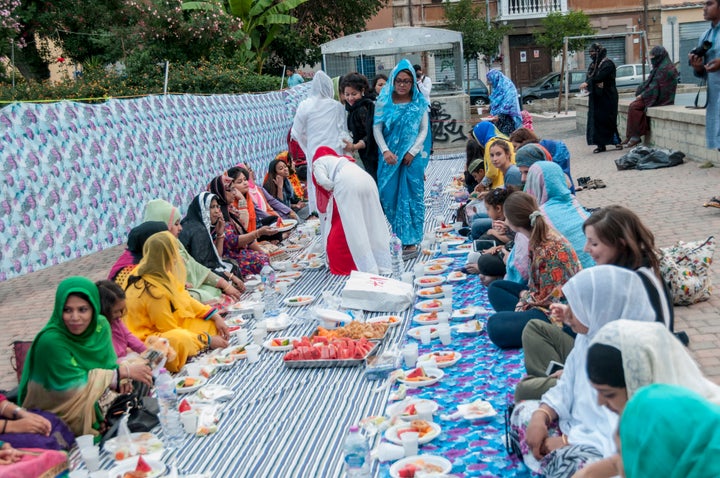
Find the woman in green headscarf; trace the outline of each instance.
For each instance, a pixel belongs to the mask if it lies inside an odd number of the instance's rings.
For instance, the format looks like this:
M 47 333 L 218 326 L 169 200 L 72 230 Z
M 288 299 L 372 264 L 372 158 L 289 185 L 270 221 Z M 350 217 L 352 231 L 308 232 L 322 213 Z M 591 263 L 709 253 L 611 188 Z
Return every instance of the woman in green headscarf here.
M 206 267 L 196 261 L 187 251 L 181 241 L 176 240 L 180 255 L 184 263 L 186 274 L 186 281 L 189 286 L 188 291 L 192 297 L 201 302 L 206 303 L 218 304 L 222 306 L 226 306 L 240 298 L 241 293 L 245 288 L 241 278 L 230 274 L 230 281 L 219 276 Z M 177 238 L 182 230 L 181 222 L 182 218 L 177 207 L 162 199 L 156 199 L 147 202 L 143 221 L 160 221 L 166 223 L 170 232 Z
M 145 364 L 124 365 L 118 370 L 117 357 L 113 348 L 109 323 L 100 313 L 100 302 L 98 289 L 92 281 L 83 277 L 69 277 L 58 285 L 52 317 L 35 338 L 27 356 L 19 389 L 19 401 L 26 407 L 40 409 L 54 413 L 65 422 L 76 435 L 90 434 L 97 435 L 104 417 L 99 402 L 110 404 L 112 400 L 112 390 L 127 392 L 131 384 L 128 379 L 134 379 L 152 385 L 151 369 Z
M 643 388 L 633 396 L 626 406 L 622 416 L 619 428 L 621 452 L 625 477 L 630 478 L 714 478 L 720 476 L 720 406 L 713 404 L 691 390 L 678 386 L 662 384 L 654 384 Z

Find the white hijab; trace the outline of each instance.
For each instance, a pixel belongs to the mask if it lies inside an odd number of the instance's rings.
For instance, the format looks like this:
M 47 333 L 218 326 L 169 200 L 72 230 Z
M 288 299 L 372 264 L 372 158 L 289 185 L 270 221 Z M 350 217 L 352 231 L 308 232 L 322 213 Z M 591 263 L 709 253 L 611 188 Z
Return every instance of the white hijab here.
M 560 428 L 568 437 L 569 443 L 591 445 L 606 457 L 615 453 L 613 437 L 618 417 L 607 409 L 598 405 L 596 393 L 590 384 L 586 371 L 586 359 L 590 341 L 605 324 L 624 318 L 630 318 L 636 321 L 653 321 L 656 315 L 641 279 L 634 271 L 610 265 L 598 265 L 581 271 L 569 280 L 562 289 L 575 316 L 589 331 L 585 334 L 578 334 L 572 351 L 567 358 L 563 374 L 556 385 L 543 395 L 541 402 L 550 406 L 560 416 Z
M 659 383 L 682 386 L 695 392 L 712 402 L 720 405 L 720 387 L 703 376 L 697 364 L 677 338 L 658 322 L 648 323 L 641 323 L 628 320 L 620 320 L 603 327 L 591 342 L 612 346 L 621 352 L 627 392 L 629 400 L 642 387 L 650 384 Z
M 317 149 L 321 146 L 327 146 L 331 148 L 339 155 L 343 154 L 344 146 L 343 139 L 350 139 L 346 124 L 346 113 L 342 104 L 334 99 L 334 86 L 331 78 L 322 71 L 317 71 L 313 77 L 310 96 L 299 104 L 295 116 L 291 132 L 291 136 L 299 143 L 307 158 L 308 178 L 312 177 L 312 163 Z M 311 180 L 307 182 L 309 205 L 311 210 L 315 210 L 315 188 Z

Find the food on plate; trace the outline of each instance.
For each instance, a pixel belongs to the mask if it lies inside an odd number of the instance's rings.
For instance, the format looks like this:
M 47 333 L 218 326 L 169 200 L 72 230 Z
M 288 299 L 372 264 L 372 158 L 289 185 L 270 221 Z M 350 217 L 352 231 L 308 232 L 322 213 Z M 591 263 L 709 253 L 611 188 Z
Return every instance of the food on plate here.
M 178 381 L 176 385 L 179 388 L 186 388 L 191 387 L 195 385 L 197 381 L 197 379 L 193 377 L 187 377 L 182 380 Z
M 364 359 L 370 352 L 374 348 L 374 344 L 363 338 L 356 340 L 348 338 L 331 338 L 319 336 L 311 337 L 303 337 L 299 340 L 293 341 L 293 350 L 289 351 L 284 357 L 284 361 L 309 360 L 353 360 Z
M 462 279 L 468 276 L 462 272 L 460 271 L 454 271 L 449 274 L 448 275 L 448 279 Z
M 285 226 L 287 224 L 283 223 L 281 216 L 280 218 L 279 216 L 275 224 L 276 228 L 281 228 Z
M 438 309 L 442 307 L 443 306 L 443 302 L 439 300 L 435 299 L 425 302 L 424 307 L 427 309 Z
M 443 290 L 441 286 L 435 286 L 430 288 L 422 289 L 418 292 L 418 295 L 422 295 L 426 296 L 431 295 L 442 294 Z
M 148 432 L 130 434 L 130 439 L 132 442 L 132 446 L 125 440 L 122 441 L 117 438 L 111 439 L 106 442 L 105 448 L 108 452 L 112 453 L 116 461 L 120 461 L 135 455 L 144 455 L 154 453 L 163 449 L 163 443 L 152 433 Z
M 134 471 L 129 471 L 124 473 L 123 478 L 146 478 L 153 471 L 151 466 L 140 456 L 137 463 L 136 467 Z
M 397 430 L 397 435 L 399 439 L 405 433 L 413 432 L 417 432 L 420 438 L 421 438 L 428 434 L 433 432 L 433 428 L 427 421 L 423 420 L 414 420 L 410 422 L 409 426 L 404 427 Z
M 454 361 L 456 356 L 455 352 L 431 352 L 430 357 L 434 358 L 435 362 L 439 364 L 445 363 Z
M 329 330 L 318 326 L 317 335 L 321 337 L 334 338 L 345 338 L 358 339 L 362 338 L 369 339 L 380 339 L 384 337 L 388 328 L 388 324 L 380 322 L 370 323 L 364 323 L 356 321 L 352 321 L 344 326 Z
M 410 382 L 419 382 L 431 380 L 435 377 L 426 375 L 425 371 L 422 367 L 418 367 L 411 372 L 406 374 L 403 380 Z
M 393 324 L 399 322 L 400 318 L 397 316 L 387 316 L 389 317 L 384 317 L 383 320 L 376 321 L 370 323 L 384 324 L 388 324 L 386 325 Z
M 245 346 L 238 346 L 240 347 L 235 347 L 230 350 L 228 354 L 229 355 L 231 356 L 236 355 L 244 355 L 248 352 L 245 350 Z
M 272 338 L 270 345 L 273 347 L 281 347 L 290 345 L 290 339 L 286 338 L 274 338 L 273 340 Z
M 464 404 L 458 407 L 462 411 L 464 415 L 478 416 L 482 416 L 494 414 L 495 410 L 489 402 L 481 400 L 477 400 L 469 404 Z
M 180 413 L 191 410 L 191 406 L 187 399 L 183 399 L 180 403 L 178 407 L 178 410 Z
M 441 281 L 441 279 L 432 277 L 424 277 L 419 279 L 419 283 L 423 285 L 426 285 L 435 284 Z
M 434 265 L 430 265 L 425 268 L 428 271 L 440 271 L 444 269 L 445 268 L 441 265 L 437 264 L 432 264 Z
M 409 463 L 402 467 L 398 472 L 398 476 L 401 478 L 414 478 L 419 470 L 426 473 L 441 473 L 444 471 L 442 467 L 431 463 L 428 463 L 421 459 L 419 459 L 413 463 Z
M 297 297 L 288 298 L 287 301 L 288 304 L 299 304 L 304 303 L 311 302 L 315 299 L 314 298 L 313 296 L 295 296 Z
M 438 312 L 437 311 L 433 311 L 433 312 L 421 314 L 418 315 L 416 320 L 419 322 L 435 322 L 439 320 Z

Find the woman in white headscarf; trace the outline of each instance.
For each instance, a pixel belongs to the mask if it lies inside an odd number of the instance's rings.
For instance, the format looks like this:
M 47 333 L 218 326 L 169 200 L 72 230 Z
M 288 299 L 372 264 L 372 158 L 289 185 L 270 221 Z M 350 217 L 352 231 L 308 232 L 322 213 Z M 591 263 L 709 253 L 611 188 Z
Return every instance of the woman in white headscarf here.
M 334 99 L 335 91 L 332 79 L 322 71 L 318 71 L 314 76 L 312 83 L 310 96 L 299 104 L 295 116 L 290 136 L 298 142 L 305 154 L 306 158 L 313 158 L 318 147 L 327 146 L 334 150 L 337 154 L 342 155 L 344 150 L 344 140 L 352 140 L 346 128 L 346 114 L 343 105 Z M 313 183 L 310 179 L 307 183 L 307 188 L 310 211 L 316 211 L 315 189 Z M 308 161 L 307 177 L 312 178 L 312 163 Z
M 552 305 L 553 315 L 560 318 L 577 333 L 574 346 L 566 361 L 564 370 L 556 385 L 543 395 L 540 401 L 528 400 L 517 406 L 512 417 L 512 426 L 518 432 L 524 461 L 528 467 L 549 477 L 569 477 L 585 464 L 613 455 L 615 451 L 613 436 L 617 423 L 617 416 L 598 405 L 595 394 L 585 373 L 587 352 L 590 342 L 595 335 L 605 324 L 625 317 L 640 321 L 653 321 L 656 315 L 641 279 L 636 273 L 616 266 L 600 265 L 581 271 L 569 280 L 562 289 L 569 305 Z

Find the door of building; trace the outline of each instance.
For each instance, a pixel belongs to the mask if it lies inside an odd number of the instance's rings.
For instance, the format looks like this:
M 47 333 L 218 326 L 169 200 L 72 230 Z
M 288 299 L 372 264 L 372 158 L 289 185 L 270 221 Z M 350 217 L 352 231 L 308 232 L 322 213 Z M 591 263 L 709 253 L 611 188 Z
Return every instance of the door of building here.
M 530 84 L 534 81 L 552 71 L 552 65 L 550 55 L 548 49 L 535 44 L 532 35 L 518 35 L 509 37 L 510 51 L 511 79 L 519 89 Z

